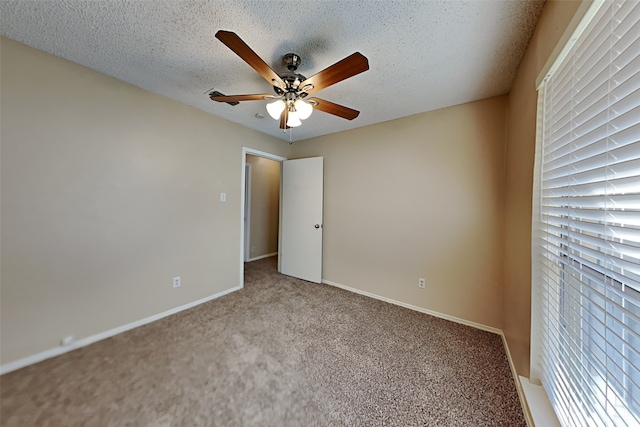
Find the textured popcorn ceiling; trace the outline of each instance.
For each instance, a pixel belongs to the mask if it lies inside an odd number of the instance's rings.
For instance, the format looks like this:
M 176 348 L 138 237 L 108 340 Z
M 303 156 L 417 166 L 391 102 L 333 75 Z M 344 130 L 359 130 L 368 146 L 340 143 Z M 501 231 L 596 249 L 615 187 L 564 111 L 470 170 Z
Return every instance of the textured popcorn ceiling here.
M 281 56 L 290 51 L 303 57 L 298 72 L 308 77 L 358 50 L 369 59 L 371 70 L 318 92 L 316 96 L 362 111 L 357 119 L 349 121 L 317 111 L 298 128 L 293 129 L 293 140 L 299 140 L 367 125 L 484 98 L 507 93 L 544 3 L 540 0 L 404 1 L 343 0 L 287 1 L 232 0 L 224 1 L 131 1 L 119 0 L 97 1 L 8 1 L 0 1 L 0 30 L 3 35 L 215 115 L 282 139 L 289 139 L 278 127 L 278 123 L 266 114 L 265 101 L 244 102 L 235 107 L 211 101 L 206 94 L 212 88 L 226 94 L 272 93 L 269 84 L 214 36 L 219 28 L 235 32 L 277 72 L 282 71 Z M 264 114 L 264 119 L 255 118 L 256 113 Z

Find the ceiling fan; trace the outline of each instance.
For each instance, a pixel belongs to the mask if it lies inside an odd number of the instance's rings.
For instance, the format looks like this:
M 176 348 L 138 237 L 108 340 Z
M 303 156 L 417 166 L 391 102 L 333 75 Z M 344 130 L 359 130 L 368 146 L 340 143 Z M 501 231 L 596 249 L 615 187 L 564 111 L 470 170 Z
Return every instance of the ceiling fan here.
M 275 100 L 267 105 L 269 115 L 280 122 L 280 129 L 301 126 L 301 121 L 309 117 L 314 109 L 350 120 L 354 119 L 359 115 L 359 111 L 325 100 L 309 96 L 327 87 L 368 70 L 369 66 L 367 58 L 358 52 L 349 56 L 308 78 L 296 72 L 300 62 L 300 58 L 297 54 L 291 53 L 284 55 L 283 62 L 289 71 L 279 74 L 272 69 L 234 32 L 220 30 L 214 35 L 218 39 L 245 61 L 273 86 L 275 94 L 222 95 L 211 93 L 210 97 L 213 101 L 222 102 L 232 102 L 262 100 Z

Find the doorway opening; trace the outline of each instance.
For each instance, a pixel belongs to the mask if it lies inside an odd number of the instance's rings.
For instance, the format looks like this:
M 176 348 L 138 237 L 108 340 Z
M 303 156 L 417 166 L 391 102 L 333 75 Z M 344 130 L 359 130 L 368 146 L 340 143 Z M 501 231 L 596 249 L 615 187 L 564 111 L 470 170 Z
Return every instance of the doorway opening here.
M 240 271 L 241 286 L 244 286 L 244 263 L 278 255 L 280 242 L 279 238 L 281 221 L 281 191 L 282 163 L 286 158 L 257 150 L 243 147 L 242 152 L 242 188 L 241 207 L 242 213 Z M 280 263 L 278 258 L 278 268 Z

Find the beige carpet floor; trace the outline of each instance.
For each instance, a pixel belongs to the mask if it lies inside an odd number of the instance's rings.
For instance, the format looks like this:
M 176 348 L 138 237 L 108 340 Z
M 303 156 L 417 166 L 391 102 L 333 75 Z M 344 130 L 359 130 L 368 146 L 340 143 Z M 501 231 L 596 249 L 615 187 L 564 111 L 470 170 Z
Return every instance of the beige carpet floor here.
M 325 285 L 312 284 L 277 274 L 274 257 L 247 264 L 245 289 L 175 315 L 72 352 L 5 375 L 0 378 L 0 426 L 473 426 L 526 426 L 500 336 L 467 327 Z

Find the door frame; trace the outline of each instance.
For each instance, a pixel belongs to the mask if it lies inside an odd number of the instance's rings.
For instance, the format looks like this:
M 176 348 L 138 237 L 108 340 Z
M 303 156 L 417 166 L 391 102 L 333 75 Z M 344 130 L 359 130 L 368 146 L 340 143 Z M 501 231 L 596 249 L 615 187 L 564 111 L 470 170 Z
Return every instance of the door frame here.
M 244 262 L 247 262 L 250 258 L 250 237 L 251 229 L 250 231 L 251 209 L 251 164 L 245 163 L 245 193 L 244 195 L 245 207 L 243 219 L 245 222 L 244 230 L 245 228 L 245 235 L 243 240 L 245 245 Z
M 246 172 L 246 158 L 247 154 L 265 158 L 277 161 L 282 165 L 282 162 L 289 159 L 285 157 L 243 146 L 242 151 L 241 176 L 241 195 L 240 199 L 241 203 L 240 220 L 241 218 L 240 233 L 240 276 L 239 285 L 242 289 L 244 286 L 244 268 L 245 246 L 245 223 L 244 225 L 245 209 L 249 208 L 245 204 Z M 281 239 L 282 205 L 282 167 L 281 165 L 280 172 L 279 215 L 278 246 L 278 252 L 280 252 Z M 278 271 L 280 271 L 280 258 L 278 255 Z

